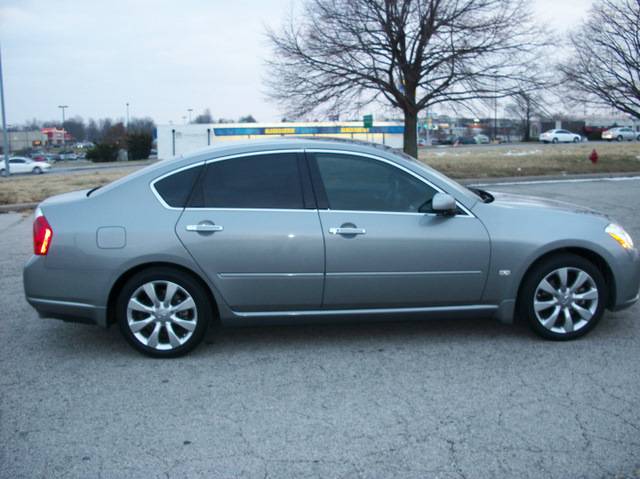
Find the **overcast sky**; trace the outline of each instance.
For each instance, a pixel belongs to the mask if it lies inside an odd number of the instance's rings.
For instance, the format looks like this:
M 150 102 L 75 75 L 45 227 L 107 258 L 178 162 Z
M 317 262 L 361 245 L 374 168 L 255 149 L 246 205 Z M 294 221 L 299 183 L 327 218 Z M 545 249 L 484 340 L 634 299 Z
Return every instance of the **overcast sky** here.
M 278 107 L 266 101 L 262 86 L 263 64 L 270 51 L 264 36 L 264 25 L 278 26 L 289 11 L 299 3 L 294 0 L 107 0 L 0 0 L 0 38 L 2 49 L 8 124 L 18 124 L 33 118 L 47 120 L 60 118 L 59 104 L 69 105 L 67 116 L 123 118 L 129 101 L 131 117 L 150 116 L 158 123 L 181 122 L 189 107 L 194 109 L 194 115 L 209 107 L 214 117 L 236 118 L 250 113 L 260 121 L 278 121 L 281 117 Z M 592 0 L 532 0 L 537 19 L 562 32 L 572 28 L 584 19 Z

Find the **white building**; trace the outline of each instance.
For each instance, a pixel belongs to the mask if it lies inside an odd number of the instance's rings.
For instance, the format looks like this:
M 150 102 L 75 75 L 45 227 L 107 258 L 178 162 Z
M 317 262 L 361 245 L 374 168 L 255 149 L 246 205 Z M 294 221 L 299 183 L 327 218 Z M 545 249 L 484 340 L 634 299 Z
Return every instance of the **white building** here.
M 361 121 L 352 122 L 320 122 L 296 123 L 292 122 L 274 123 L 193 124 L 181 125 L 158 125 L 157 130 L 158 158 L 164 159 L 198 150 L 217 143 L 251 139 L 262 139 L 270 137 L 294 136 L 307 137 L 347 138 L 384 144 L 396 148 L 402 148 L 404 127 L 402 123 L 396 122 L 374 122 L 371 127 L 364 127 Z

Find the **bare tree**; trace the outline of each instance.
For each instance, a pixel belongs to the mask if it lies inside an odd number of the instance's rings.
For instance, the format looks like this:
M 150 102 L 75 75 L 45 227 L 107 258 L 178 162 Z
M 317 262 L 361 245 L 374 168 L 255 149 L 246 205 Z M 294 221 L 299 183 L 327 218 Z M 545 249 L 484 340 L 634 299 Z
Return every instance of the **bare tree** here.
M 569 62 L 560 66 L 567 88 L 567 93 L 575 102 L 584 102 L 595 105 L 612 107 L 640 119 L 640 0 L 598 0 L 592 8 L 587 21 L 570 38 L 574 51 Z
M 193 122 L 193 123 L 200 124 L 204 124 L 213 123 L 213 119 L 209 108 L 207 108 L 203 113 L 198 115 Z
M 290 18 L 281 31 L 268 30 L 268 36 L 274 48 L 274 58 L 269 64 L 269 76 L 266 82 L 270 96 L 284 106 L 287 115 L 298 117 L 323 109 L 327 115 L 352 110 L 360 110 L 371 102 L 382 101 L 404 113 L 404 151 L 417 157 L 417 119 L 420 111 L 441 103 L 456 103 L 511 94 L 517 84 L 527 80 L 526 67 L 536 49 L 544 43 L 546 37 L 532 22 L 527 0 L 306 0 L 302 16 Z
M 523 89 L 512 96 L 512 102 L 505 107 L 505 112 L 509 115 L 518 118 L 522 123 L 522 137 L 523 141 L 531 141 L 531 122 L 534 118 L 538 118 L 546 116 L 550 116 L 547 106 L 547 102 L 539 92 L 530 92 Z

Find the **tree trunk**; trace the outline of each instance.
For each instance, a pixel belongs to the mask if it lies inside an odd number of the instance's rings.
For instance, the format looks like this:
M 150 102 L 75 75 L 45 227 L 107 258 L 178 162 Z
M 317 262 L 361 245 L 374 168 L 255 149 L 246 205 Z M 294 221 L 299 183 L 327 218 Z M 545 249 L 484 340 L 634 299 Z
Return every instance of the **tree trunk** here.
M 417 112 L 405 111 L 404 114 L 404 131 L 403 138 L 404 142 L 403 151 L 407 154 L 415 158 L 418 158 L 417 138 Z

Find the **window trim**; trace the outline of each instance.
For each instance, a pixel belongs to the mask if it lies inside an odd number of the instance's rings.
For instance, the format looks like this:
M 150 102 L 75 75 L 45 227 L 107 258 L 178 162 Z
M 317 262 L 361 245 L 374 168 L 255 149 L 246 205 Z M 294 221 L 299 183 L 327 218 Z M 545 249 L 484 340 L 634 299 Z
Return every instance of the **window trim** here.
M 393 161 L 377 156 L 366 153 L 348 151 L 344 150 L 318 149 L 306 149 L 305 152 L 311 154 L 307 159 L 311 164 L 309 169 L 319 172 L 315 157 L 311 156 L 315 153 L 334 153 L 355 156 L 359 156 L 376 160 L 397 168 L 419 180 L 436 191 L 440 193 L 450 194 L 420 175 L 405 167 Z M 319 210 L 346 213 L 362 213 L 385 214 L 431 216 L 438 216 L 438 213 L 406 212 L 380 211 L 370 210 L 334 210 L 328 207 L 324 208 L 318 208 Z M 470 217 L 475 218 L 468 208 L 462 204 L 456 198 L 456 204 L 465 214 L 457 214 L 456 217 Z M 319 178 L 322 189 L 322 193 L 327 200 L 328 206 L 328 200 L 321 178 Z M 318 185 L 314 185 L 314 189 Z
M 286 153 L 294 154 L 297 156 L 296 163 L 298 169 L 301 192 L 303 193 L 303 203 L 305 198 L 304 184 L 301 175 L 308 172 L 302 172 L 300 168 L 300 161 L 299 156 L 304 154 L 304 149 L 278 149 L 276 150 L 264 150 L 256 152 L 249 152 L 223 156 L 197 162 L 171 171 L 154 179 L 150 183 L 150 187 L 153 193 L 163 207 L 170 210 L 185 211 L 254 211 L 309 212 L 316 212 L 318 207 L 310 208 L 296 209 L 274 208 L 248 208 L 226 207 L 173 207 L 167 204 L 155 188 L 155 184 L 165 178 L 191 168 L 202 166 L 206 167 L 208 164 L 220 161 L 230 160 L 236 158 Z

